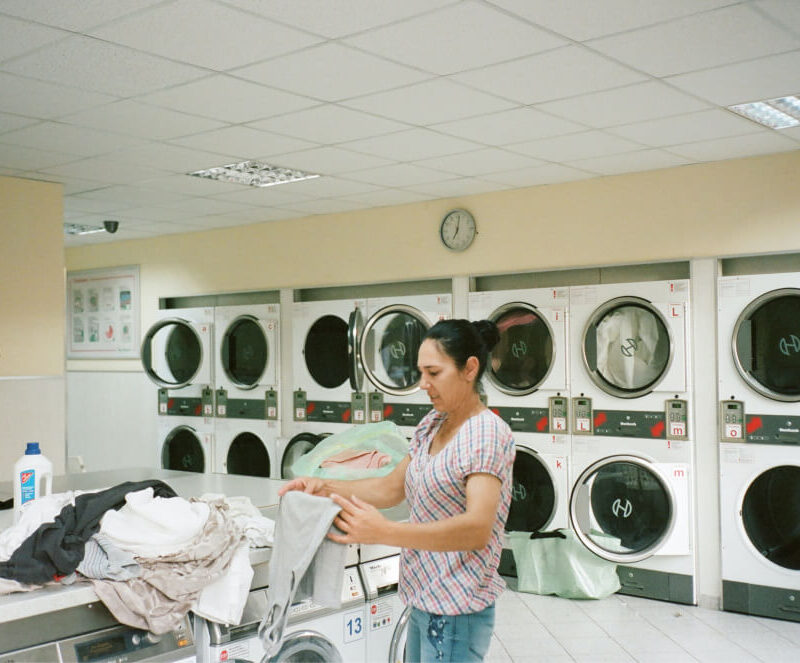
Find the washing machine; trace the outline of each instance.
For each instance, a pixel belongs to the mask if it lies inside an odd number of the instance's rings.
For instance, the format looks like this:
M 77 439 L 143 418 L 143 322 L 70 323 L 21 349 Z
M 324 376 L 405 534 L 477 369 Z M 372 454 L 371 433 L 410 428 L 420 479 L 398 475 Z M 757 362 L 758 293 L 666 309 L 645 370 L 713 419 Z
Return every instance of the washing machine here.
M 158 434 L 159 442 L 155 464 L 157 468 L 200 473 L 210 473 L 214 471 L 215 455 L 215 425 L 214 418 L 170 416 L 159 417 Z
M 273 478 L 280 478 L 278 456 L 279 427 L 278 421 L 230 418 L 217 418 L 214 425 L 214 451 L 215 461 L 212 470 L 218 473 Z
M 720 448 L 720 482 L 722 599 L 724 610 L 800 622 L 800 495 L 800 445 L 767 445 L 737 442 L 722 444 Z
M 213 344 L 214 312 L 213 307 L 160 310 L 158 320 L 145 332 L 141 349 L 141 359 L 145 373 L 158 387 L 158 415 L 209 417 L 214 416 L 214 348 Z
M 598 556 L 616 564 L 621 584 L 621 593 L 687 604 L 696 604 L 694 537 L 694 500 L 692 486 L 692 450 L 690 442 L 682 441 L 595 436 L 576 436 L 573 440 L 571 463 L 572 486 L 569 501 L 570 525 L 583 545 Z
M 718 282 L 719 395 L 722 402 L 720 411 L 722 439 L 730 442 L 745 441 L 755 443 L 800 445 L 800 273 L 785 273 L 745 276 L 721 277 Z
M 438 321 L 452 318 L 452 298 L 450 294 L 425 295 L 373 298 L 367 300 L 367 309 L 363 329 L 358 337 L 359 358 L 368 382 L 368 405 L 370 422 L 390 420 L 399 426 L 410 438 L 414 428 L 432 407 L 426 392 L 422 391 L 419 386 L 420 375 L 417 365 L 418 349 L 427 330 Z
M 574 435 L 594 435 L 664 439 L 688 439 L 688 420 L 677 421 L 678 412 L 687 409 L 673 404 L 675 400 L 688 404 L 690 391 L 689 344 L 689 280 L 674 280 L 570 287 L 570 354 L 571 430 Z
M 215 414 L 218 418 L 261 420 L 278 421 L 278 406 L 280 354 L 279 347 L 279 304 L 259 304 L 253 305 L 221 306 L 214 309 L 215 347 Z
M 366 660 L 370 663 L 403 663 L 404 657 L 407 628 L 411 610 L 404 605 L 400 599 L 398 591 L 400 567 L 400 549 L 378 544 L 362 544 L 360 552 L 361 562 L 359 567 L 366 597 Z
M 470 293 L 469 314 L 472 320 L 488 319 L 496 323 L 500 334 L 500 341 L 492 351 L 483 382 L 487 405 L 508 423 L 514 433 L 537 434 L 528 438 L 526 445 L 542 453 L 560 456 L 569 454 L 568 340 L 567 327 L 568 288 L 541 288 Z
M 310 663 L 366 663 L 366 621 L 364 593 L 357 565 L 346 567 L 343 575 L 341 608 L 334 610 L 316 605 L 309 599 L 298 600 L 292 605 L 281 648 L 277 654 L 268 660 L 272 663 L 288 663 L 292 661 L 302 661 Z M 257 629 L 267 610 L 267 588 L 250 591 L 240 625 L 226 626 L 198 618 L 195 628 L 198 663 L 222 663 L 236 661 L 243 663 L 262 663 L 264 651 Z

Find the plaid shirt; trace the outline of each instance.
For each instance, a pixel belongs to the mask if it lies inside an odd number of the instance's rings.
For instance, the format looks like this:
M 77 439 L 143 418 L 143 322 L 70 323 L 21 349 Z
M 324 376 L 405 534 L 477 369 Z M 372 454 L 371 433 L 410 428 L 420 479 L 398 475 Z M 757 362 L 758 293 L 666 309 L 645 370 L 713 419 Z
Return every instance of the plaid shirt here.
M 445 416 L 433 410 L 420 423 L 410 444 L 410 461 L 405 478 L 405 490 L 410 513 L 409 522 L 421 523 L 441 520 L 464 513 L 466 509 L 466 480 L 473 473 L 486 473 L 498 477 L 502 482 L 501 499 L 488 545 L 480 550 L 439 552 L 411 549 L 402 549 L 399 594 L 404 603 L 427 612 L 442 615 L 455 615 L 477 612 L 493 604 L 506 586 L 497 572 L 502 546 L 504 527 L 509 510 L 515 449 L 511 431 L 507 424 L 487 409 L 467 420 L 441 451 L 432 457 L 428 452 L 432 441 Z

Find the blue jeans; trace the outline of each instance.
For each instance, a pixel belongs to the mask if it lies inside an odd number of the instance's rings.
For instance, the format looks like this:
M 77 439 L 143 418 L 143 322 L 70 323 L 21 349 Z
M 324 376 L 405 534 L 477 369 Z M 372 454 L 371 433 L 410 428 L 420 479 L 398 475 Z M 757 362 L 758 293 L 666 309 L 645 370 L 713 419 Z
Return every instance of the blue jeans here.
M 489 648 L 495 620 L 495 607 L 492 605 L 479 612 L 453 616 L 432 614 L 413 608 L 409 618 L 404 663 L 430 663 L 438 661 L 458 663 L 482 662 Z

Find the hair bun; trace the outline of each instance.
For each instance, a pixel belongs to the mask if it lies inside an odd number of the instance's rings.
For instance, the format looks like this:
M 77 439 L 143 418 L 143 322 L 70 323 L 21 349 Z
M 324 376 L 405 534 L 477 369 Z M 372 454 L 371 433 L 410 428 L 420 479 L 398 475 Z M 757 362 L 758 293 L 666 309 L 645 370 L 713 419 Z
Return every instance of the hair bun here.
M 490 352 L 496 346 L 500 339 L 500 333 L 496 324 L 490 320 L 479 320 L 472 323 L 488 352 Z

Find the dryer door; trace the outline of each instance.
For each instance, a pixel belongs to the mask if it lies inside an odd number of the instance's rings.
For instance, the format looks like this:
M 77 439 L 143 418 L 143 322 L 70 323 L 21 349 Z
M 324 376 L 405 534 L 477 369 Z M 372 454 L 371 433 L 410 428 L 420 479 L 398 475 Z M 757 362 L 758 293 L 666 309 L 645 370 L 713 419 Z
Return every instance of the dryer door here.
M 161 465 L 163 469 L 202 473 L 206 471 L 208 461 L 200 433 L 190 426 L 181 425 L 170 431 L 163 442 L 161 454 Z
M 800 465 L 782 465 L 773 467 L 761 473 L 748 485 L 739 508 L 743 532 L 754 552 L 762 556 L 770 563 L 793 572 L 800 570 Z
M 307 432 L 303 432 L 294 436 L 287 444 L 284 450 L 281 462 L 281 479 L 287 479 L 295 478 L 291 468 L 297 459 L 314 449 L 324 436 Z
M 430 326 L 430 322 L 426 315 L 414 307 L 402 304 L 396 304 L 382 308 L 372 315 L 366 323 L 360 340 L 360 353 L 365 374 L 372 384 L 385 393 L 395 396 L 407 395 L 418 391 L 420 375 L 417 365 L 418 351 L 424 336 Z
M 734 327 L 732 342 L 733 358 L 738 371 L 745 381 L 757 392 L 771 399 L 781 401 L 800 401 L 800 289 L 786 288 L 765 293 L 753 301 L 743 310 Z
M 564 311 L 546 312 L 525 302 L 511 302 L 495 310 L 488 318 L 497 324 L 501 339 L 492 351 L 487 373 L 490 381 L 503 393 L 518 396 L 526 395 L 543 387 L 552 373 L 555 379 L 552 389 L 565 389 L 563 358 L 560 362 L 559 371 L 553 374 L 557 361 L 556 346 L 564 347 Z M 547 313 L 551 313 L 553 320 L 558 326 L 558 334 L 549 320 Z
M 556 513 L 559 497 L 557 484 L 546 463 L 536 452 L 518 445 L 513 466 L 512 498 L 505 529 L 509 531 L 534 532 L 545 530 L 552 521 Z
M 312 379 L 319 385 L 327 389 L 331 389 L 341 386 L 349 377 L 348 351 L 349 331 L 348 323 L 337 315 L 327 314 L 316 319 L 309 328 L 304 341 L 303 354 L 307 370 Z
M 180 318 L 166 318 L 153 325 L 147 332 L 143 340 L 141 352 L 142 362 L 145 372 L 152 381 L 159 386 L 171 389 L 179 389 L 190 384 L 211 384 L 210 362 L 206 351 L 210 347 L 211 323 L 196 323 Z
M 288 663 L 300 661 L 304 663 L 344 663 L 341 655 L 335 645 L 323 635 L 315 631 L 307 629 L 291 633 L 284 638 L 282 646 L 276 655 L 268 660 L 272 663 Z
M 621 564 L 635 563 L 654 555 L 669 539 L 675 525 L 679 509 L 672 485 L 658 465 L 636 456 L 619 455 L 601 459 L 585 469 L 574 484 L 570 498 L 570 521 L 578 537 L 587 548 L 602 558 Z
M 638 297 L 619 297 L 605 303 L 594 311 L 584 330 L 582 354 L 585 367 L 594 383 L 607 393 L 620 398 L 636 398 L 652 392 L 656 387 L 663 391 L 683 392 L 686 387 L 685 347 L 685 306 L 681 304 L 658 305 Z
M 220 347 L 220 358 L 222 367 L 227 377 L 240 389 L 247 390 L 266 385 L 274 386 L 276 382 L 277 332 L 278 325 L 275 320 L 262 320 L 250 315 L 241 315 L 232 320 L 224 331 Z
M 408 625 L 411 615 L 411 607 L 406 607 L 403 611 L 395 627 L 390 644 L 388 663 L 401 663 L 406 660 L 405 655 L 405 648 L 408 630 Z
M 240 432 L 231 442 L 228 448 L 225 466 L 228 474 L 244 475 L 270 478 L 271 473 L 271 462 L 266 446 L 259 436 L 250 432 Z

